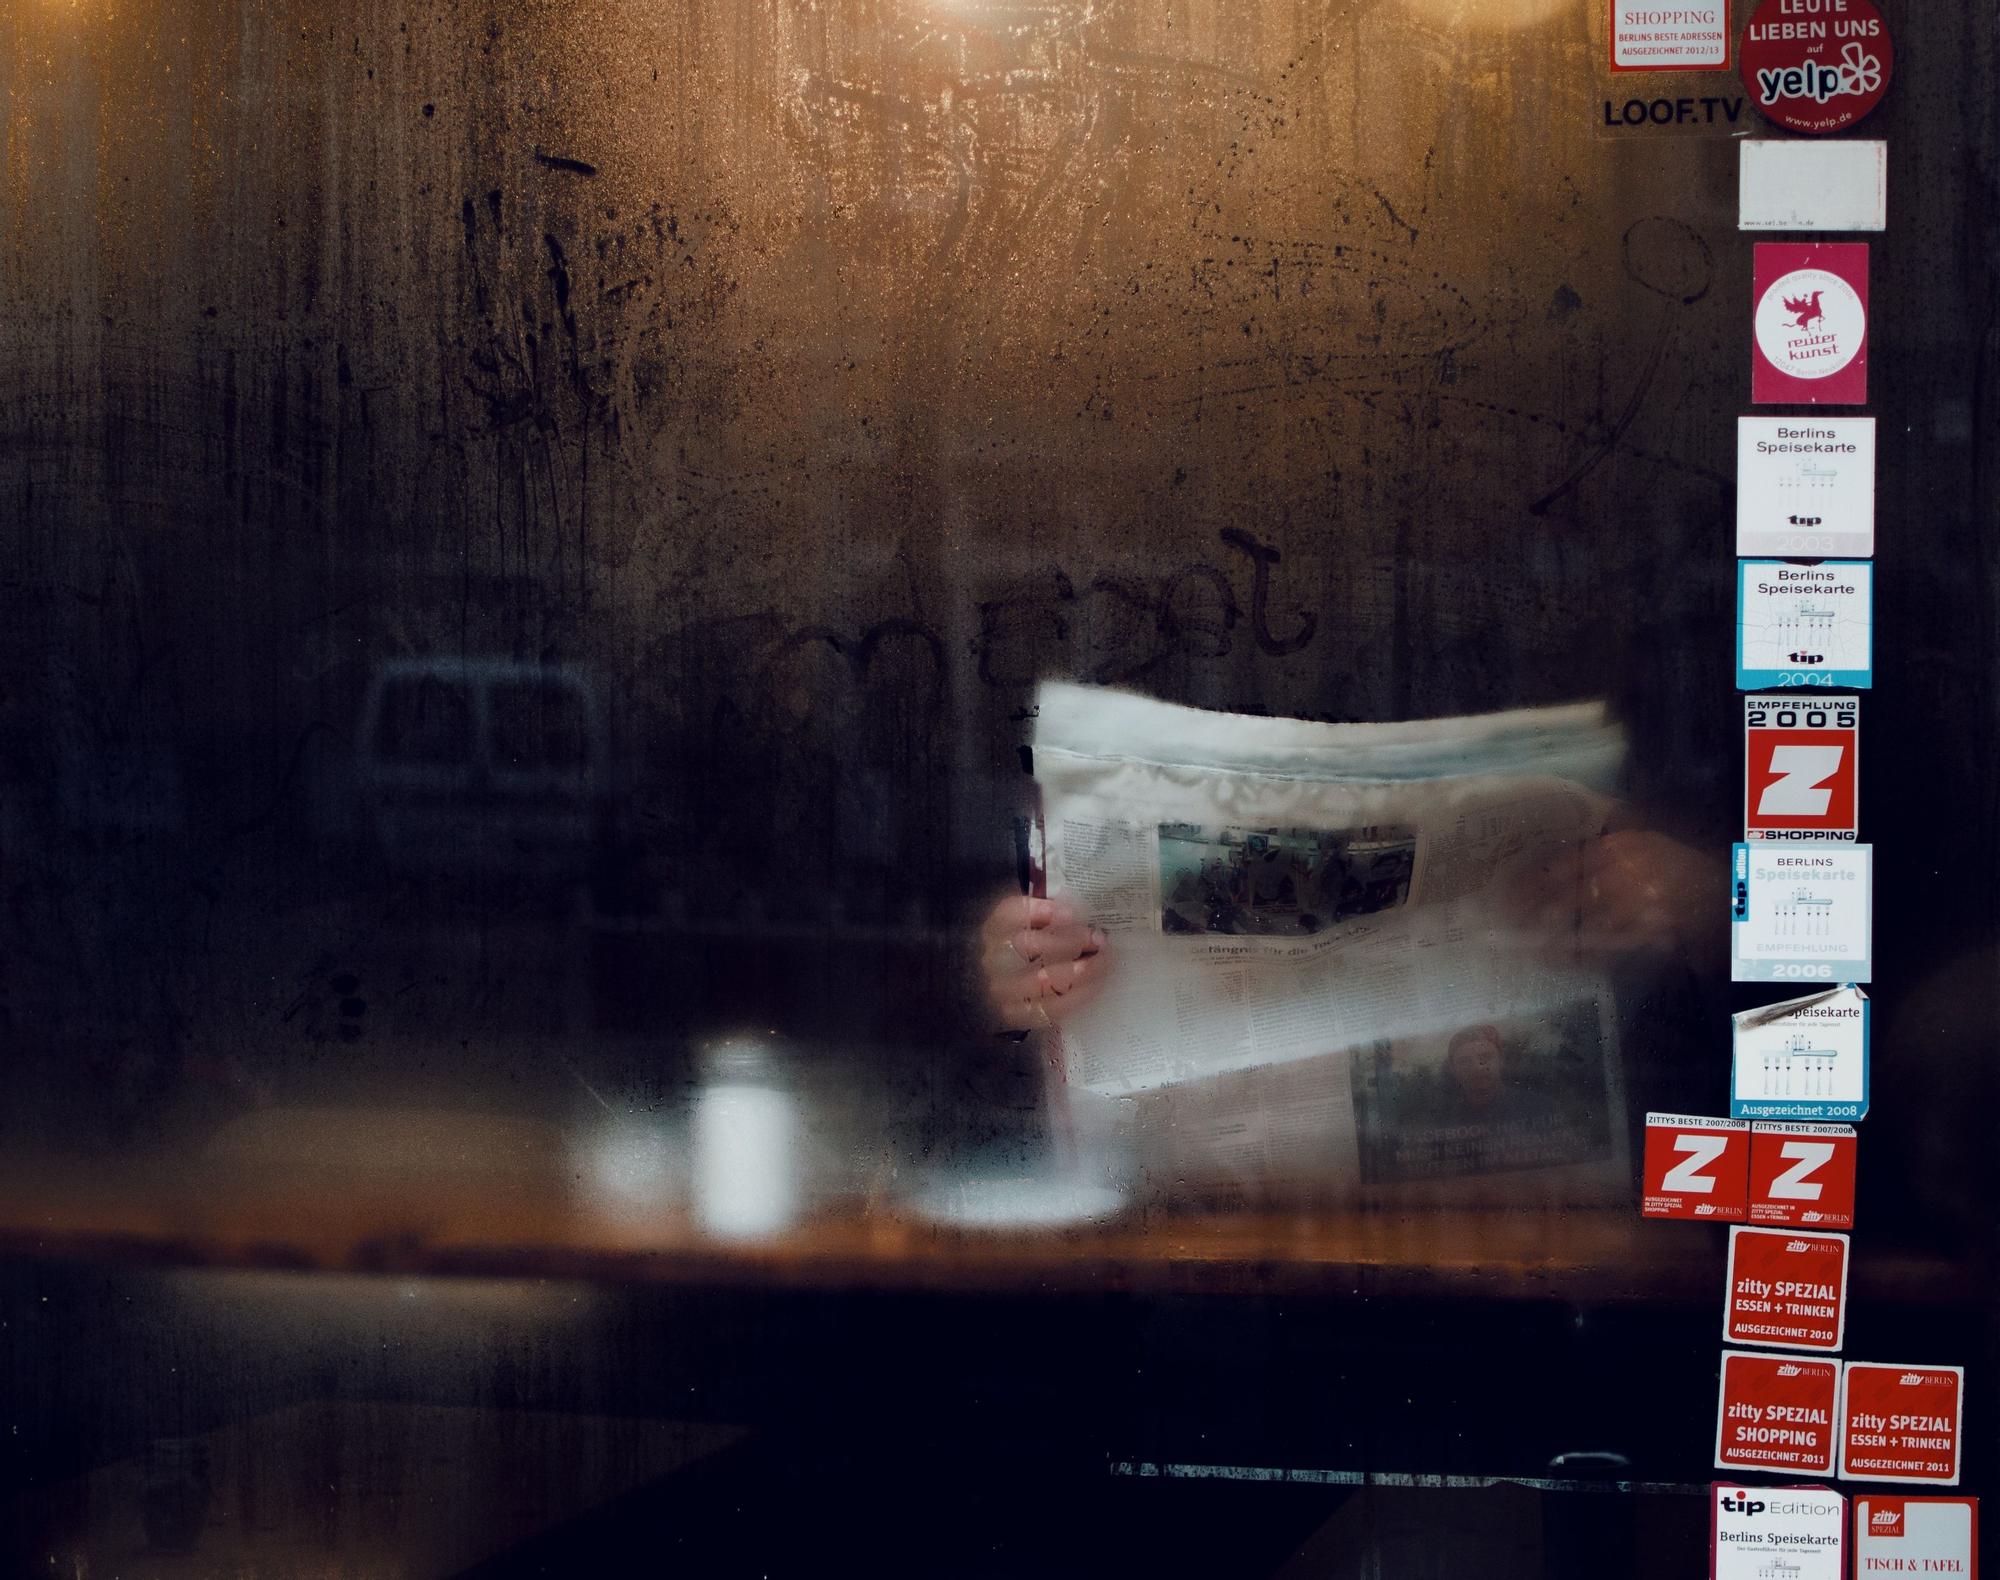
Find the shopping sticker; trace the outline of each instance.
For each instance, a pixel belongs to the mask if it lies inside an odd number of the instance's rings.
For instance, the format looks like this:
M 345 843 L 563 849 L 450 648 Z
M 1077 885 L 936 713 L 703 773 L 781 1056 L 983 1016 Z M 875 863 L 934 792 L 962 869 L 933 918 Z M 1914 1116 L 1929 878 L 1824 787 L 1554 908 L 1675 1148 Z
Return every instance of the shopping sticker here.
M 1846 1580 L 1846 1499 L 1825 1487 L 1773 1487 L 1716 1483 L 1711 1485 L 1711 1580 Z
M 1955 1485 L 1959 1481 L 1963 1420 L 1963 1368 L 1850 1361 L 1845 1370 L 1839 1474 L 1846 1479 Z
M 1748 841 L 1799 844 L 1852 843 L 1858 836 L 1859 698 L 1762 695 L 1744 697 L 1745 757 L 1745 833 Z
M 1715 1462 L 1716 1468 L 1821 1475 L 1832 1473 L 1834 1456 L 1834 1425 L 1840 1387 L 1840 1362 L 1804 1356 L 1726 1351 L 1722 1353 Z
M 1739 417 L 1737 456 L 1737 552 L 1740 557 L 1778 556 L 1797 559 L 1868 558 L 1875 548 L 1876 418 L 1821 416 L 1803 418 Z
M 1611 68 L 1614 72 L 1727 70 L 1730 64 L 1731 33 L 1727 0 L 1676 0 L 1670 4 L 1657 0 L 1611 0 L 1610 31 Z
M 1873 110 L 1886 92 L 1894 69 L 1894 50 L 1888 27 L 1872 0 L 1766 0 L 1753 14 L 1744 34 L 1741 58 L 1742 79 L 1752 101 L 1768 120 L 1795 131 L 1817 135 L 1845 130 Z
M 1748 1214 L 1750 1224 L 1829 1230 L 1851 1230 L 1854 1222 L 1858 1145 L 1855 1130 L 1845 1125 L 1758 1121 L 1752 1129 Z
M 1739 982 L 1868 982 L 1872 975 L 1872 847 L 1864 844 L 1792 849 L 1770 843 L 1736 845 L 1732 871 L 1732 979 Z
M 1837 1352 L 1843 1343 L 1849 1243 L 1845 1235 L 1738 1227 L 1731 1227 L 1723 1336 L 1725 1343 Z
M 1742 1012 L 1732 1017 L 1733 1061 L 1730 1113 L 1733 1118 L 1827 1121 L 1852 1121 L 1864 1118 L 1869 1108 L 1869 1002 L 1859 987 L 1847 986 Z
M 1642 1217 L 1721 1222 L 1742 1222 L 1747 1215 L 1750 1126 L 1745 1122 L 1650 1112 L 1646 1117 L 1642 1194 Z
M 1865 1494 L 1854 1498 L 1855 1577 L 1887 1576 L 1902 1574 L 1955 1576 L 1975 1580 L 1978 1572 L 1978 1502 L 1977 1498 Z
M 1869 246 L 1860 242 L 1814 242 L 1810 243 L 1761 243 L 1755 244 L 1752 399 L 1756 404 L 1866 405 L 1869 304 Z
M 1738 689 L 1835 687 L 1862 689 L 1872 687 L 1873 566 L 1866 561 L 1838 561 L 1801 564 L 1770 560 L 1739 561 L 1737 675 Z

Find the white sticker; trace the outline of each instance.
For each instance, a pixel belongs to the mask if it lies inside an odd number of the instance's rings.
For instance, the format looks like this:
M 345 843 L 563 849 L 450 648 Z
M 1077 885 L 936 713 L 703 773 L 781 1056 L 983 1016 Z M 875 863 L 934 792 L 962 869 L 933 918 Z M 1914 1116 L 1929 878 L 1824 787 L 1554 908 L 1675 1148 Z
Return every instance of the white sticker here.
M 1743 690 L 1803 687 L 1871 688 L 1872 682 L 1873 565 L 1866 561 L 1818 561 L 1804 564 L 1770 560 L 1739 561 L 1737 684 Z
M 1741 142 L 1739 224 L 1743 231 L 1881 232 L 1886 226 L 1887 144 L 1883 141 L 1849 140 L 1766 139 Z
M 1734 1015 L 1731 1118 L 1854 1122 L 1867 1115 L 1869 1100 L 1869 1002 L 1859 988 L 1850 986 Z
M 1864 844 L 1796 850 L 1770 844 L 1740 844 L 1735 847 L 1732 913 L 1733 980 L 1741 982 L 1820 981 L 1867 983 L 1871 978 L 1872 847 Z
M 1866 1494 L 1855 1497 L 1856 1576 L 1920 1574 L 1963 1577 L 1970 1580 L 1977 1574 L 1977 1500 L 1973 1498 Z
M 1740 557 L 1867 558 L 1874 553 L 1875 521 L 1876 426 L 1873 418 L 1796 417 L 1792 418 L 1739 417 L 1737 524 L 1737 552 Z
M 1839 1493 L 1820 1487 L 1751 1487 L 1713 1483 L 1711 1575 L 1714 1580 L 1845 1580 L 1846 1501 Z
M 1727 0 L 1678 0 L 1670 5 L 1658 0 L 1611 0 L 1611 64 L 1614 71 L 1690 71 L 1727 69 L 1730 64 L 1731 33 Z

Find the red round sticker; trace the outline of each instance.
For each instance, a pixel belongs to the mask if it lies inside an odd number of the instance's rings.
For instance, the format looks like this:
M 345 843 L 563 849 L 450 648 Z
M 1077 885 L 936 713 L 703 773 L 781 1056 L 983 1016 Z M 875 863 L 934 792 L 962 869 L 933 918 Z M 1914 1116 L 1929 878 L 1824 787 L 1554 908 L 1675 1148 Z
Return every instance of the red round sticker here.
M 1764 0 L 1747 27 L 1741 54 L 1742 76 L 1752 102 L 1769 121 L 1802 133 L 1821 134 L 1845 130 L 1873 110 L 1880 101 L 1893 73 L 1893 47 L 1887 24 L 1871 0 Z

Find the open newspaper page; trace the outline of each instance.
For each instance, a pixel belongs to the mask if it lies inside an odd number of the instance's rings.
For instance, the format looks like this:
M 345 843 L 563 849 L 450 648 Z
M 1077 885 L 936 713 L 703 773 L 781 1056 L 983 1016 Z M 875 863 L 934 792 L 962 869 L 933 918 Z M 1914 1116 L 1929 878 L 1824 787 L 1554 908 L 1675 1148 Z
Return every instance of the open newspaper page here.
M 1517 872 L 1602 831 L 1623 757 L 1623 737 L 1597 704 L 1400 725 L 1334 725 L 1209 713 L 1102 690 L 1049 683 L 1041 689 L 1034 746 L 1049 893 L 1066 895 L 1109 936 L 1115 964 L 1101 996 L 1064 1026 L 1066 1078 L 1078 1096 L 1119 1099 L 1120 1119 L 1205 1156 L 1157 1160 L 1191 1176 L 1219 1172 L 1253 1180 L 1300 1169 L 1386 1187 L 1521 1170 L 1565 1170 L 1623 1153 L 1614 1039 L 1604 986 L 1590 975 L 1551 967 L 1513 931 L 1500 900 Z

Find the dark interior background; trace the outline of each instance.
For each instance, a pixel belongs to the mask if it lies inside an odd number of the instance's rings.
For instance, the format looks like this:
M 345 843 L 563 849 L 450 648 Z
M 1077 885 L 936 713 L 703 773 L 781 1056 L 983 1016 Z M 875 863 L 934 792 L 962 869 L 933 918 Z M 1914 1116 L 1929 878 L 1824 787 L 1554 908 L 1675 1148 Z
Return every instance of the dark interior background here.
M 1602 104 L 1654 89 L 1607 73 L 1597 0 L 449 0 L 25 1 L 0 14 L 0 1008 L 11 1141 L 61 1150 L 122 1149 L 194 1133 L 251 1106 L 419 1094 L 483 1109 L 559 1114 L 588 1085 L 639 1102 L 680 1080 L 688 1040 L 744 1023 L 775 1029 L 902 1103 L 896 1144 L 923 1151 L 1033 1103 L 1032 1078 L 976 1024 L 962 936 L 1010 879 L 1033 682 L 1069 676 L 1212 707 L 1374 721 L 1611 696 L 1633 726 L 1633 795 L 1658 824 L 1721 852 L 1738 828 L 1741 713 L 1732 684 L 1734 419 L 1748 408 L 1751 239 L 1735 230 L 1736 148 L 1726 134 L 1606 131 Z M 1877 688 L 1864 699 L 1863 835 L 1877 845 L 1876 1112 L 1865 1128 L 1863 1236 L 1975 1260 L 1990 1231 L 1995 790 L 1995 35 L 1987 7 L 1895 5 L 1897 81 L 1861 134 L 1889 139 L 1891 227 L 1873 243 L 1872 412 L 1881 419 Z M 581 894 L 504 859 L 392 862 L 369 836 L 361 719 L 384 663 L 457 658 L 528 660 L 585 677 L 609 747 Z M 1728 990 L 1634 1040 L 1635 1093 L 1720 1103 Z M 45 1349 L 15 1357 L 57 1416 Z

